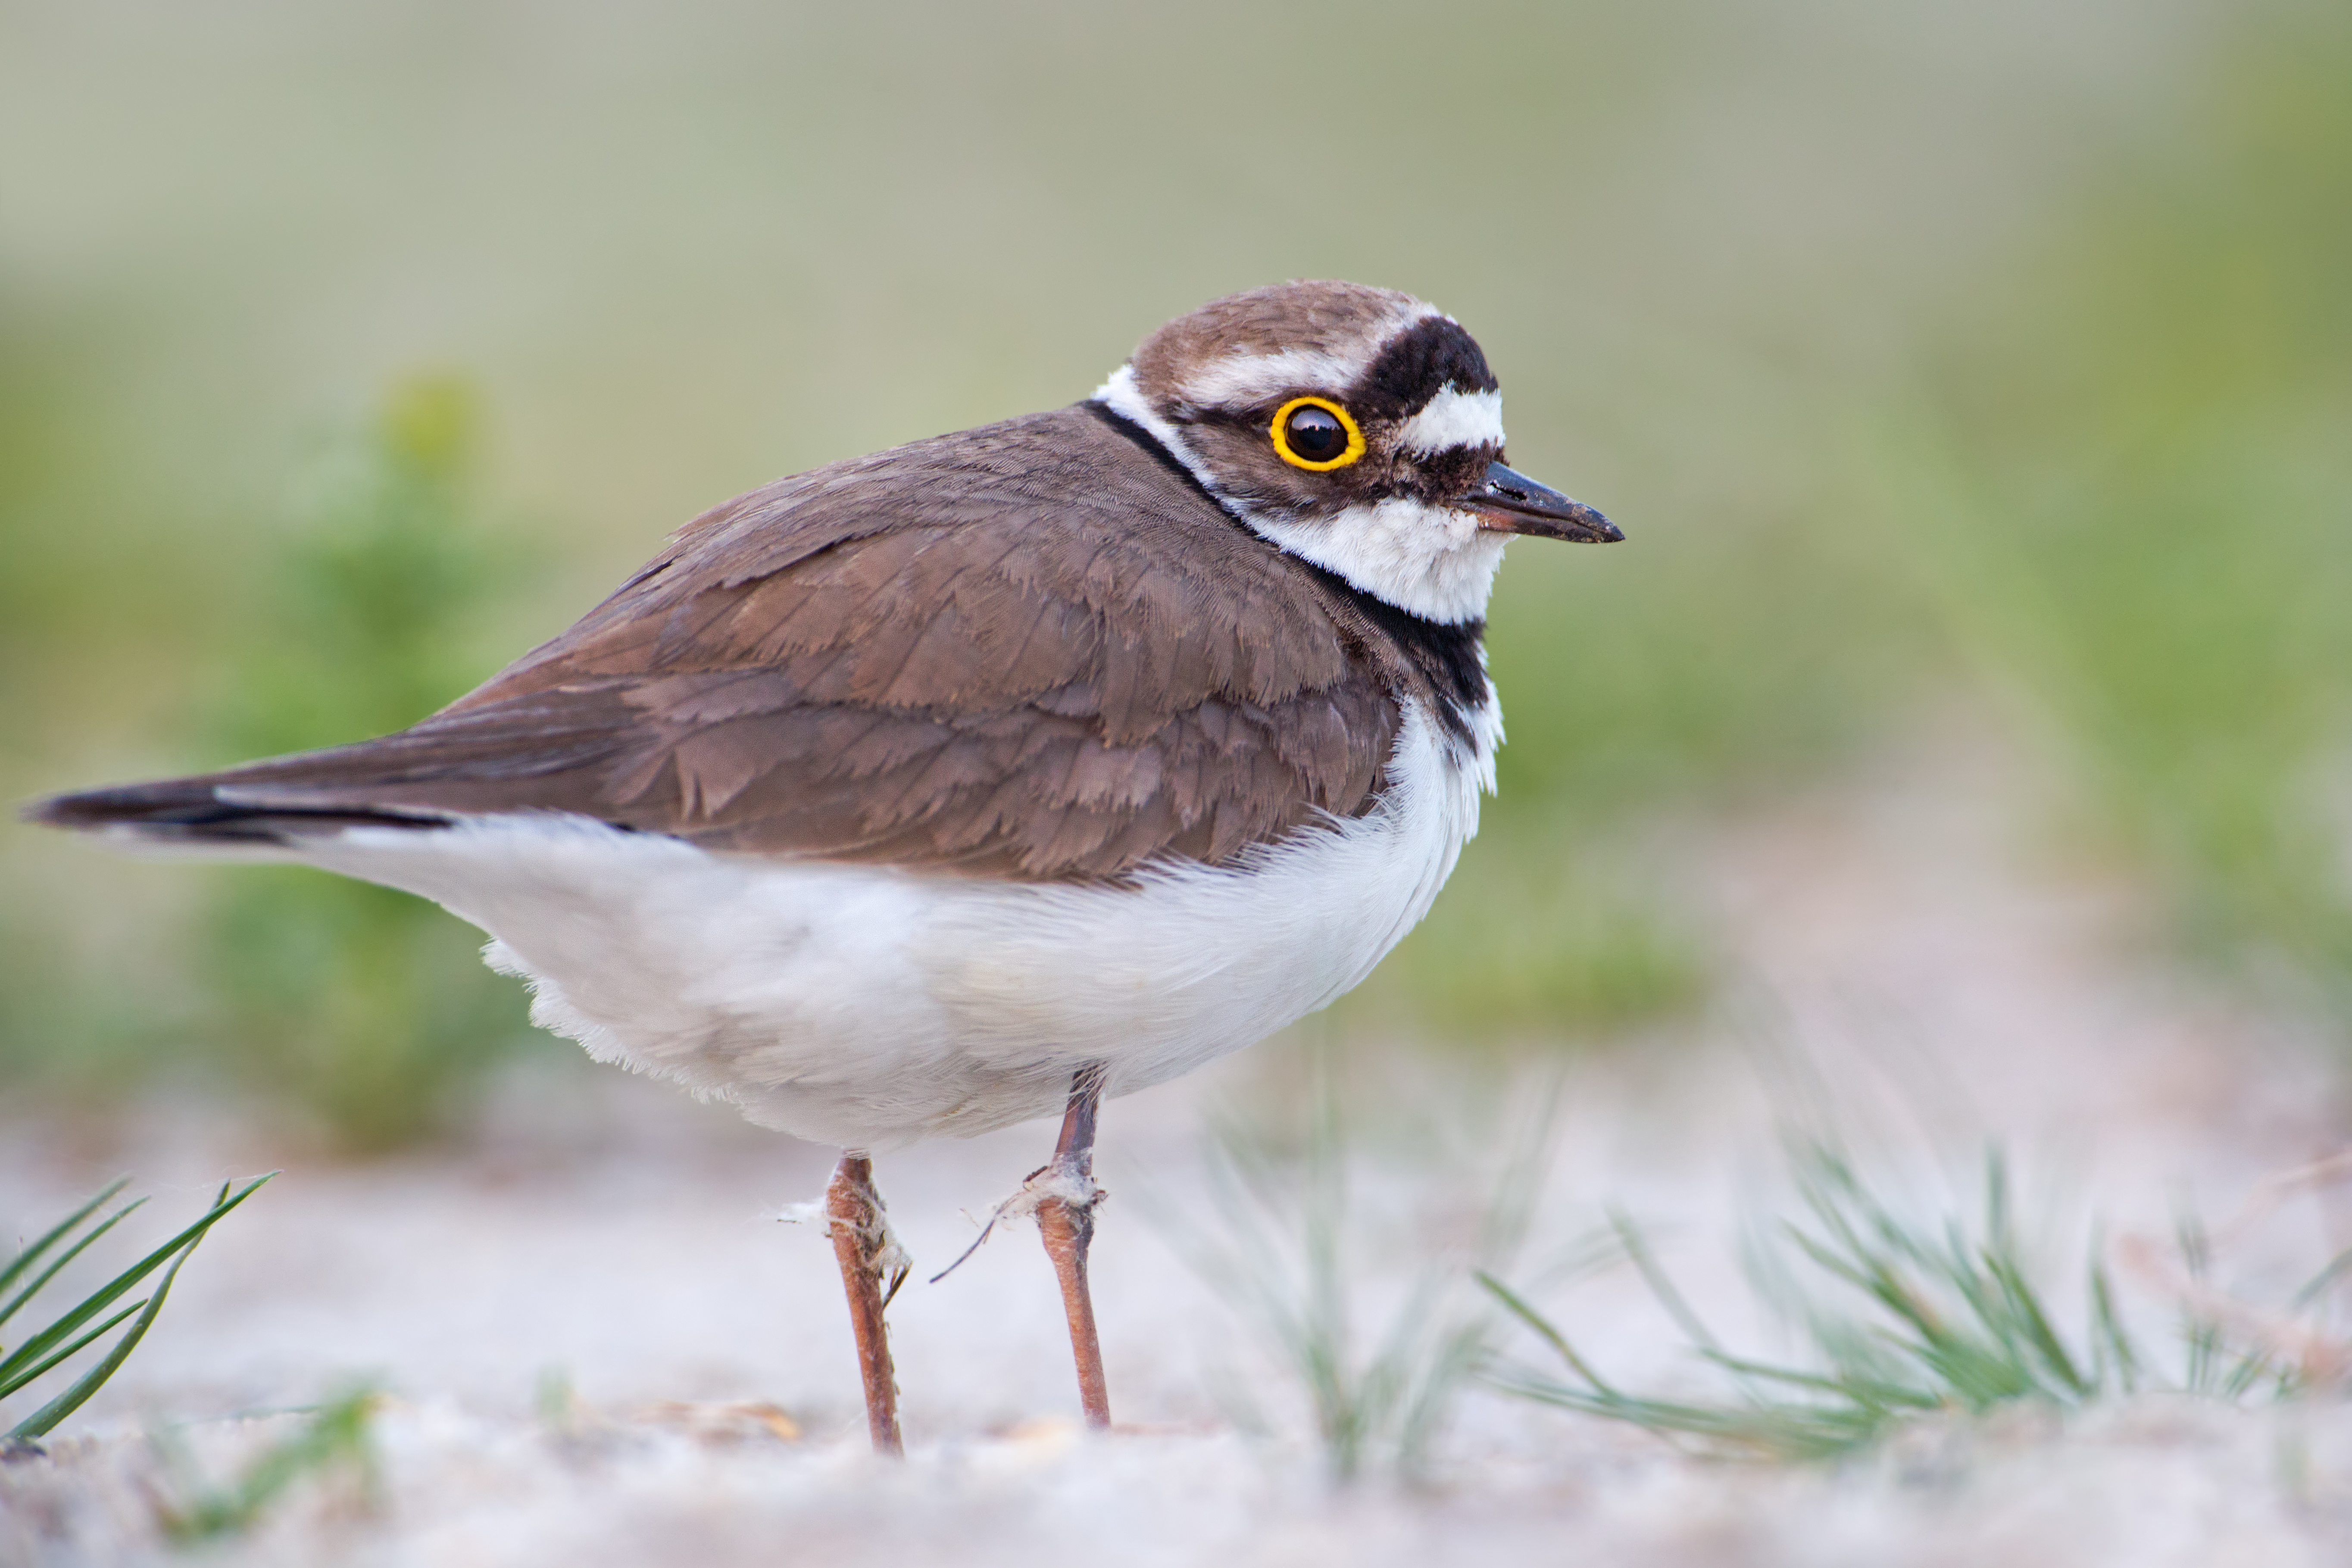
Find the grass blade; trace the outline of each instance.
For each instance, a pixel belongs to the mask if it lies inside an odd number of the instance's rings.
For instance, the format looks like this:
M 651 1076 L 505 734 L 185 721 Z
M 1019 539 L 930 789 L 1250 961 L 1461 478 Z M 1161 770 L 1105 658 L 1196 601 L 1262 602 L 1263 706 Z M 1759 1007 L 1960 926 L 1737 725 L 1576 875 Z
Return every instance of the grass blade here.
M 146 1306 L 149 1302 L 143 1299 L 120 1311 L 99 1326 L 8 1382 L 0 1384 L 0 1397 L 5 1397 L 41 1377 Z
M 165 1272 L 154 1295 L 144 1303 L 138 1316 L 106 1355 L 59 1394 L 9 1431 L 13 1439 L 33 1439 L 43 1436 L 81 1405 L 118 1370 L 146 1332 L 161 1310 L 172 1282 L 184 1258 L 184 1252 Z
M 368 1434 L 377 1399 L 372 1389 L 352 1389 L 315 1412 L 299 1431 L 258 1454 L 228 1486 L 200 1485 L 186 1502 L 163 1507 L 158 1513 L 167 1537 L 184 1548 L 248 1532 L 278 1500 L 302 1479 L 341 1468 L 352 1472 L 364 1495 L 373 1489 L 373 1460 Z
M 2095 1240 L 2090 1282 L 2094 1334 L 2099 1367 L 2111 1366 L 2118 1386 L 2127 1394 L 2137 1392 L 2141 1356 L 2122 1322 L 2106 1268 L 2098 1260 L 2099 1246 Z
M 0 1291 L 5 1291 L 39 1257 L 128 1184 L 130 1177 L 126 1175 L 118 1179 L 18 1253 L 5 1268 L 0 1268 Z M 0 1313 L 0 1321 L 5 1321 L 5 1313 Z
M 15 1378 L 24 1368 L 43 1358 L 113 1302 L 240 1205 L 274 1176 L 273 1173 L 251 1180 L 231 1196 L 227 1183 L 205 1214 L 34 1336 L 0 1363 L 0 1384 Z
M 2290 1311 L 2298 1313 L 2309 1308 L 2348 1272 L 2352 1272 L 2352 1247 L 2336 1254 L 2309 1280 L 2297 1291 L 2289 1305 Z
M 1540 1337 L 1599 1395 L 1612 1400 L 1623 1397 L 1575 1351 L 1561 1332 L 1528 1302 L 1493 1275 L 1482 1270 L 1475 1273 L 1476 1281 L 1505 1307 Z
M 108 1217 L 54 1260 L 0 1309 L 0 1322 L 5 1322 L 76 1258 L 118 1223 L 147 1201 L 143 1196 L 127 1205 Z M 54 1231 L 38 1245 L 46 1247 L 59 1235 Z M 87 1206 L 80 1214 L 85 1216 L 89 1211 Z
M 182 1235 L 187 1237 L 167 1267 L 152 1296 L 139 1310 L 139 1314 L 108 1354 L 58 1395 L 10 1431 L 13 1438 L 32 1439 L 45 1435 L 89 1399 L 116 1372 L 139 1343 L 161 1310 L 179 1270 L 208 1231 L 210 1224 L 233 1207 L 270 1178 L 265 1175 L 251 1182 L 233 1201 L 227 1201 L 230 1186 L 225 1183 L 207 1215 Z

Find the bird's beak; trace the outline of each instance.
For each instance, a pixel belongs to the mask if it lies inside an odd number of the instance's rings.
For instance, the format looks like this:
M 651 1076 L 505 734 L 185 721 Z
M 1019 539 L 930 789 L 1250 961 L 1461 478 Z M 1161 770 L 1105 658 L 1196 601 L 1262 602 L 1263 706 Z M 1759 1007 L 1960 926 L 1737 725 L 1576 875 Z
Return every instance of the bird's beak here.
M 1533 535 L 1575 542 L 1622 542 L 1624 534 L 1598 510 L 1533 480 L 1497 461 L 1489 465 L 1483 486 L 1458 504 L 1477 514 L 1481 529 L 1505 533 Z

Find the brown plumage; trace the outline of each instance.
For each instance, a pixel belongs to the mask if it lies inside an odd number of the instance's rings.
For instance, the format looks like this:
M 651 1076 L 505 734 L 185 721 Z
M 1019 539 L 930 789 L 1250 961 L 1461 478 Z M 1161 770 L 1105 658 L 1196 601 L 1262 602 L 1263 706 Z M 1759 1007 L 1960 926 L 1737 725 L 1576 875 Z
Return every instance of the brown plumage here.
M 1430 674 L 1374 625 L 1360 595 L 1248 533 L 1177 468 L 1149 458 L 1113 417 L 1085 405 L 902 447 L 777 481 L 705 513 L 601 606 L 470 694 L 402 733 L 180 781 L 62 798 L 42 814 L 62 826 L 134 819 L 153 829 L 182 811 L 193 826 L 266 836 L 350 822 L 532 809 L 567 810 L 718 849 L 895 864 L 1023 879 L 1107 879 L 1161 857 L 1222 863 L 1321 818 L 1361 814 L 1380 791 L 1404 695 L 1433 700 Z

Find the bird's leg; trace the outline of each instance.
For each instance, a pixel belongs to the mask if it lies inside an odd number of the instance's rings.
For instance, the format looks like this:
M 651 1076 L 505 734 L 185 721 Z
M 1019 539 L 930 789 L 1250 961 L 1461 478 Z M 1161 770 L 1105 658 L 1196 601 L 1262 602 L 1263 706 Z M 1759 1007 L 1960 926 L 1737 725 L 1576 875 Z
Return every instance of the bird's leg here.
M 1047 1188 L 1034 1213 L 1045 1246 L 1058 1276 L 1070 1332 L 1082 1405 L 1088 1426 L 1103 1430 L 1110 1426 L 1108 1394 L 1087 1277 L 1087 1253 L 1094 1231 L 1094 1210 L 1104 1195 L 1092 1178 L 1092 1151 L 1104 1073 L 1099 1064 L 1089 1064 L 1076 1072 L 1053 1163 L 1031 1180 Z
M 885 1310 L 907 1275 L 908 1262 L 887 1229 L 884 1205 L 873 1184 L 871 1157 L 852 1150 L 841 1158 L 825 1194 L 824 1213 L 844 1280 L 858 1353 L 871 1439 L 877 1453 L 894 1456 L 904 1453 L 898 1420 L 895 1374 L 887 1341 Z M 891 1276 L 887 1292 L 883 1287 L 886 1273 Z

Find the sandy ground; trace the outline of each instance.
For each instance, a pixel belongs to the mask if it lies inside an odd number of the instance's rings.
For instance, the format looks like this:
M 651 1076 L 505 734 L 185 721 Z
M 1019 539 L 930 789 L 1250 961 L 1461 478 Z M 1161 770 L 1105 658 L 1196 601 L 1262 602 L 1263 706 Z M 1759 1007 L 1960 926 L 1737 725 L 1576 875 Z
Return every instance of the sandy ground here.
M 1051 1276 L 1027 1226 L 1002 1233 L 950 1280 L 909 1285 L 891 1313 L 911 1454 L 898 1465 L 866 1454 L 845 1316 L 824 1238 L 775 1215 L 820 1191 L 829 1160 L 639 1080 L 549 1066 L 505 1085 L 487 1134 L 467 1149 L 362 1168 L 309 1162 L 226 1122 L 163 1109 L 103 1135 L 19 1118 L 0 1125 L 0 1214 L 40 1215 L 102 1182 L 132 1150 L 162 1227 L 222 1175 L 275 1163 L 289 1169 L 196 1255 L 156 1332 L 45 1457 L 0 1465 L 0 1563 L 161 1560 L 155 1512 L 300 1425 L 290 1414 L 362 1379 L 376 1388 L 374 1483 L 306 1482 L 249 1534 L 205 1549 L 224 1560 L 276 1563 L 1033 1563 L 1064 1553 L 1142 1563 L 1564 1560 L 1765 1563 L 2321 1563 L 2352 1552 L 2352 1410 L 2332 1396 L 2242 1408 L 2151 1394 L 2065 1420 L 2041 1413 L 1929 1426 L 1841 1467 L 1733 1463 L 1685 1454 L 1643 1434 L 1475 1393 L 1465 1398 L 1425 1479 L 1331 1485 L 1297 1390 L 1254 1318 L 1186 1261 L 1223 1223 L 1204 1167 L 1204 1125 L 1220 1115 L 1295 1121 L 1301 1049 L 1279 1041 L 1189 1082 L 1117 1103 L 1104 1118 L 1106 1208 L 1094 1268 L 1119 1431 L 1081 1433 Z M 1833 1121 L 1897 1185 L 1967 1171 L 1988 1138 L 2016 1152 L 2030 1229 L 2063 1259 L 2095 1214 L 2114 1232 L 2162 1232 L 2185 1201 L 2219 1226 L 2225 1286 L 2272 1304 L 2331 1253 L 2333 1211 L 2303 1196 L 2266 1207 L 2264 1178 L 2334 1152 L 2344 1126 L 2336 1079 L 2293 1030 L 2153 977 L 2130 959 L 2129 898 L 2034 851 L 2038 803 L 1979 746 L 1930 746 L 1849 787 L 1718 837 L 1694 870 L 1738 977 L 1718 1016 L 1693 1032 L 1567 1060 L 1557 1144 L 1524 1268 L 1586 1234 L 1611 1204 L 1651 1225 L 1688 1291 L 1732 1334 L 1753 1332 L 1732 1266 L 1737 1222 L 1769 1192 L 1780 1130 Z M 1458 1252 L 1495 1177 L 1500 1133 L 1546 1072 L 1336 1040 L 1358 1098 L 1354 1258 L 1368 1340 L 1407 1284 Z M 896 1226 L 920 1265 L 942 1266 L 1051 1144 L 1044 1124 L 890 1157 L 879 1173 Z M 1694 1376 L 1676 1337 L 1622 1271 L 1546 1296 L 1592 1353 L 1644 1388 Z M 2146 1278 L 2126 1282 L 2154 1340 L 2173 1304 Z

